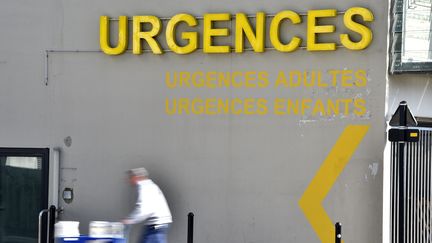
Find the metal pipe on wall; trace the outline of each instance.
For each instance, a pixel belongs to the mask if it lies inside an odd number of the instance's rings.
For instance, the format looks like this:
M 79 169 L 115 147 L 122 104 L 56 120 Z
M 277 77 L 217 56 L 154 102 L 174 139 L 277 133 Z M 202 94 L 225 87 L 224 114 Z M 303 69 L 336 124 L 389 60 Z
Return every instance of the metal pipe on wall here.
M 60 165 L 61 149 L 56 147 L 57 148 L 53 148 L 53 153 L 52 172 L 52 177 L 51 190 L 52 200 L 51 205 L 55 205 L 58 209 L 59 205 L 59 197 L 60 169 Z

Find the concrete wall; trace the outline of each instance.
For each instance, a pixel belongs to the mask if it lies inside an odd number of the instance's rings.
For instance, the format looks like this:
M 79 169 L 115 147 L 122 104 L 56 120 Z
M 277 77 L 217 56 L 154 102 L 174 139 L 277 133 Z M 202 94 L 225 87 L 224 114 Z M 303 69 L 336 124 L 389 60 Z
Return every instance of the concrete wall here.
M 175 219 L 169 235 L 170 242 L 186 242 L 187 212 L 196 214 L 195 242 L 319 242 L 323 234 L 333 235 L 327 223 L 343 222 L 345 242 L 381 242 L 382 182 L 382 153 L 385 141 L 385 112 L 387 3 L 374 1 L 294 2 L 206 1 L 198 3 L 190 0 L 146 2 L 128 1 L 23 1 L 7 1 L 0 10 L 0 69 L 1 77 L 0 100 L 0 147 L 61 147 L 61 188 L 72 187 L 76 197 L 71 204 L 60 203 L 65 209 L 62 219 L 81 221 L 81 233 L 87 233 L 89 220 L 120 220 L 131 210 L 134 202 L 134 190 L 127 184 L 125 170 L 144 165 L 165 193 Z M 342 11 L 358 5 L 371 9 L 376 19 L 370 25 L 374 35 L 373 43 L 365 50 L 356 52 L 341 48 L 332 52 L 308 52 L 302 49 L 292 53 L 282 53 L 271 50 L 261 54 L 255 53 L 209 55 L 198 52 L 183 56 L 169 53 L 159 56 L 148 54 L 136 56 L 129 53 L 119 56 L 111 57 L 99 52 L 49 52 L 49 83 L 45 85 L 45 50 L 99 50 L 99 15 L 109 16 L 149 14 L 159 16 L 171 16 L 182 11 L 201 17 L 205 12 L 253 13 L 260 11 L 273 14 L 286 9 L 302 12 L 312 9 L 334 8 Z M 322 71 L 324 80 L 330 80 L 327 70 L 366 70 L 368 83 L 365 87 L 291 88 L 235 89 L 231 88 L 211 89 L 168 89 L 165 83 L 165 72 L 182 71 L 212 71 L 223 72 L 246 71 L 266 71 L 272 84 L 281 70 Z M 265 98 L 270 104 L 277 98 L 350 99 L 361 98 L 366 101 L 366 113 L 359 116 L 353 113 L 336 115 L 275 115 L 271 108 L 267 115 L 168 115 L 165 111 L 165 100 L 179 97 L 226 98 Z M 299 205 L 299 201 L 319 171 L 325 172 L 315 189 L 324 192 L 322 205 L 329 216 L 312 215 L 318 222 L 314 230 Z M 352 139 L 338 140 L 352 124 L 367 128 L 364 137 L 356 131 Z M 329 22 L 337 25 L 337 32 L 344 31 L 340 15 Z M 306 23 L 294 28 L 305 38 Z M 72 140 L 71 146 L 66 146 L 64 140 L 67 136 Z M 337 35 L 329 35 L 329 39 L 335 42 Z M 353 155 L 343 152 L 351 148 Z M 139 230 L 132 233 L 135 239 Z M 327 195 L 324 184 L 329 186 Z M 319 197 L 314 191 L 312 197 Z

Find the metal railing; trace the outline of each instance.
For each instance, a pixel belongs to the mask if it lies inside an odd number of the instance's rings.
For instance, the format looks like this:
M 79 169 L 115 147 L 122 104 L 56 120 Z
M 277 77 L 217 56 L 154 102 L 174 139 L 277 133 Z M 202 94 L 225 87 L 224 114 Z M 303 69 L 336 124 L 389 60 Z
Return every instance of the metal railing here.
M 390 180 L 391 203 L 390 208 L 390 239 L 392 243 L 427 243 L 432 242 L 430 229 L 431 225 L 432 179 L 432 128 L 417 127 L 417 123 L 409 111 L 406 103 L 402 103 L 393 117 L 390 125 L 396 128 L 389 130 L 389 139 L 391 143 Z
M 54 243 L 54 228 L 56 211 L 56 207 L 52 205 L 47 209 L 41 210 L 39 214 L 38 223 L 38 243 Z M 46 224 L 44 224 L 44 215 L 48 215 L 47 216 Z M 45 235 L 43 231 L 45 228 Z

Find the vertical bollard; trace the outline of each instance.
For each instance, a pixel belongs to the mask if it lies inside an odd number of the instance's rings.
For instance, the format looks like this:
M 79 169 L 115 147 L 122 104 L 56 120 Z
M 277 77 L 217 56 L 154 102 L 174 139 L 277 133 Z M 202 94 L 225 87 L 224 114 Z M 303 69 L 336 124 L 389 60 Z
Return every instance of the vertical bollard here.
M 191 211 L 188 215 L 188 226 L 187 239 L 187 243 L 193 243 L 193 231 L 194 219 L 194 215 Z
M 48 224 L 48 243 L 54 243 L 54 228 L 56 213 L 56 207 L 53 205 L 51 205 L 49 209 Z
M 335 225 L 335 243 L 341 243 L 342 237 L 341 229 L 341 225 L 338 221 Z

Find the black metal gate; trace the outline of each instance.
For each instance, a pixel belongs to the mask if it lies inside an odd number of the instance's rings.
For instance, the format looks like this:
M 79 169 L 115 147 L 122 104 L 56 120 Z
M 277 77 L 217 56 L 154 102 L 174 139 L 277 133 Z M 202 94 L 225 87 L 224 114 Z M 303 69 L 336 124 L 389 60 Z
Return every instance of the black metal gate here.
M 393 128 L 389 130 L 389 140 L 391 143 L 391 188 L 390 223 L 391 243 L 428 243 L 432 242 L 431 218 L 432 188 L 432 128 L 418 126 L 416 119 L 410 113 L 406 102 L 401 102 L 400 106 L 393 116 L 390 124 Z

